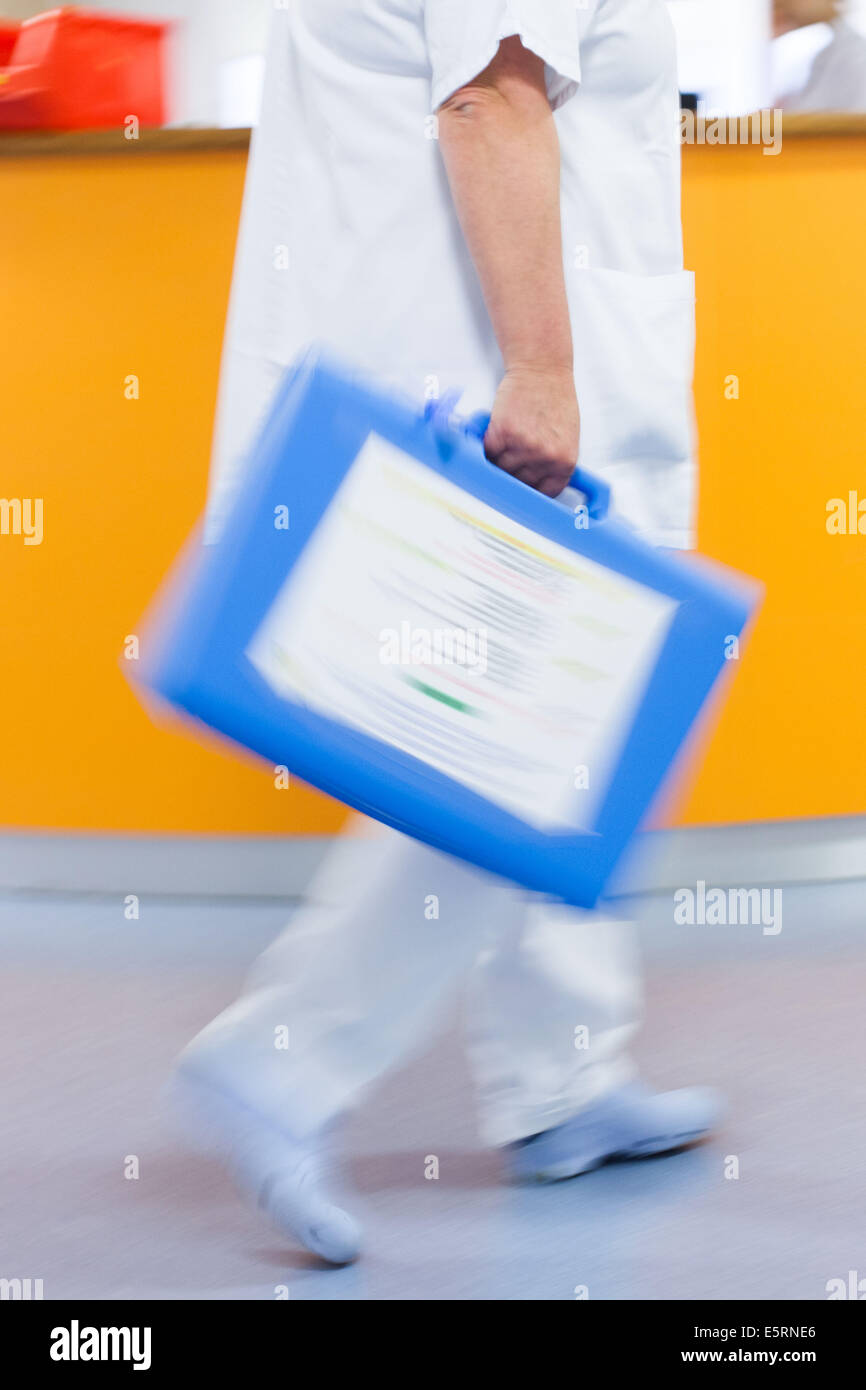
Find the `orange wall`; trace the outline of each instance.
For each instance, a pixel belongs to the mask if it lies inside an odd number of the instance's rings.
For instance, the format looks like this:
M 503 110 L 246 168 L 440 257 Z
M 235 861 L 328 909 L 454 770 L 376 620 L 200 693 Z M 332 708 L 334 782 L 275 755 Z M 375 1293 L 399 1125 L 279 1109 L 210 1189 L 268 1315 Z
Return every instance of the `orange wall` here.
M 768 594 L 755 634 L 682 819 L 694 823 L 862 813 L 866 808 L 866 536 L 834 536 L 827 533 L 827 501 L 857 489 L 866 500 L 866 453 L 864 449 L 863 333 L 866 322 L 866 137 L 788 138 L 779 157 L 766 157 L 756 148 L 693 147 L 685 149 L 684 208 L 687 262 L 698 271 L 698 343 L 695 386 L 701 446 L 700 548 L 764 580 Z M 725 399 L 725 380 L 730 373 L 740 377 L 740 400 Z
M 279 792 L 258 765 L 151 723 L 122 678 L 118 654 L 202 506 L 222 328 L 245 163 L 242 152 L 210 151 L 125 157 L 0 157 L 0 261 L 4 268 L 4 332 L 0 338 L 3 439 L 2 497 L 43 497 L 46 535 L 41 546 L 24 547 L 20 537 L 0 536 L 2 758 L 0 762 L 0 822 L 19 827 L 254 833 L 323 833 L 340 825 L 342 810 L 299 785 Z M 764 579 L 769 593 L 760 623 L 681 820 L 717 822 L 860 812 L 866 801 L 866 739 L 862 738 L 866 629 L 866 537 L 827 535 L 825 501 L 859 486 L 866 499 L 860 359 L 866 310 L 866 138 L 790 140 L 777 160 L 754 149 L 689 149 L 685 161 L 686 261 L 698 271 L 699 344 L 696 389 L 702 443 L 701 548 Z M 124 378 L 140 377 L 140 400 L 124 399 Z M 740 378 L 740 400 L 724 400 L 725 377 Z

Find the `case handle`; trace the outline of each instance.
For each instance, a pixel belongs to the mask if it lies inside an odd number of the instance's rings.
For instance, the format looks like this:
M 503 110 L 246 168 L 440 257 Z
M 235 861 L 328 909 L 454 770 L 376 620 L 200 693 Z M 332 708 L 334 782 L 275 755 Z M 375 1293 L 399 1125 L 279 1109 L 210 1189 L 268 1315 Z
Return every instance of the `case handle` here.
M 453 436 L 455 431 L 482 442 L 490 422 L 490 412 L 479 411 L 468 417 L 455 416 L 453 412 L 461 393 L 455 390 L 448 390 L 441 397 L 427 402 L 424 412 L 424 419 L 430 422 L 440 448 L 443 452 L 453 447 Z M 597 475 L 577 466 L 568 485 L 584 495 L 589 516 L 595 520 L 602 520 L 608 514 L 611 495 L 610 485 Z

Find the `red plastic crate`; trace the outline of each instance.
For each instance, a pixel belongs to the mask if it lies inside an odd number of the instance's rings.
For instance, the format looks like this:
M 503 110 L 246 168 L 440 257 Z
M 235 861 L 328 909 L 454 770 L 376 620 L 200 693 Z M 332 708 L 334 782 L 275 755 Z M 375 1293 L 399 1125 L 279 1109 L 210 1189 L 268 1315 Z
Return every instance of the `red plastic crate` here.
M 19 32 L 20 24 L 16 21 L 0 20 L 0 67 L 7 65 L 11 60 L 12 52 Z
M 41 14 L 20 24 L 11 57 L 0 69 L 0 129 L 41 129 L 64 130 L 120 127 L 132 115 L 144 126 L 162 125 L 165 119 L 164 64 L 167 23 L 61 7 Z

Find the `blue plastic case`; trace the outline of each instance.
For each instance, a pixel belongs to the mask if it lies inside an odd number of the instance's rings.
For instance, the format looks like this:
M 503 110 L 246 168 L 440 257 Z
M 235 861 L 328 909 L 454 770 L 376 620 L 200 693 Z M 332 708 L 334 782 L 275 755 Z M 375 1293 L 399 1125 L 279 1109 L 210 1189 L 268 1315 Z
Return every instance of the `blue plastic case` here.
M 195 543 L 158 600 L 142 646 L 141 681 L 185 712 L 326 793 L 420 840 L 524 886 L 582 907 L 593 907 L 652 801 L 725 664 L 726 644 L 742 632 L 758 599 L 757 585 L 705 561 L 653 548 L 609 515 L 606 484 L 578 471 L 573 484 L 585 494 L 588 526 L 576 527 L 574 510 L 546 498 L 488 463 L 478 436 L 484 422 L 452 423 L 447 407 L 421 411 L 366 382 L 319 350 L 311 350 L 288 370 L 252 456 L 244 487 L 213 545 Z M 623 729 L 615 764 L 591 820 L 580 828 L 540 829 L 410 753 L 277 693 L 247 658 L 247 648 L 371 432 L 378 435 L 509 519 L 675 602 L 667 633 L 628 726 Z M 275 511 L 290 505 L 289 530 L 274 527 Z M 575 758 L 564 748 L 563 764 L 571 769 Z

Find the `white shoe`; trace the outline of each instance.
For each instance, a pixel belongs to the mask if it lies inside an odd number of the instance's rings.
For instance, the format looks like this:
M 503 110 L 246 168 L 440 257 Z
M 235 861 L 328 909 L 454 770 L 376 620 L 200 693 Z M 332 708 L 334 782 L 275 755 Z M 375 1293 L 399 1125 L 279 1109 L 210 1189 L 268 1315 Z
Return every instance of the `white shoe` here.
M 331 1264 L 342 1265 L 355 1261 L 360 1253 L 361 1231 L 354 1219 L 330 1199 L 322 1183 L 323 1149 L 321 1138 L 299 1140 L 275 1126 L 231 1095 L 184 1057 L 178 1065 L 169 1087 L 168 1098 L 187 1138 L 197 1150 L 222 1159 L 242 1191 L 269 1217 L 276 1227 Z
M 724 1108 L 720 1095 L 707 1087 L 693 1087 L 654 1094 L 640 1082 L 632 1082 L 602 1097 L 564 1123 L 505 1148 L 506 1166 L 515 1181 L 560 1181 L 592 1170 L 609 1161 L 646 1157 L 674 1152 L 702 1141 L 718 1124 Z

